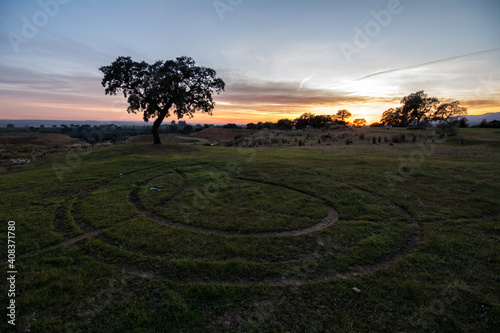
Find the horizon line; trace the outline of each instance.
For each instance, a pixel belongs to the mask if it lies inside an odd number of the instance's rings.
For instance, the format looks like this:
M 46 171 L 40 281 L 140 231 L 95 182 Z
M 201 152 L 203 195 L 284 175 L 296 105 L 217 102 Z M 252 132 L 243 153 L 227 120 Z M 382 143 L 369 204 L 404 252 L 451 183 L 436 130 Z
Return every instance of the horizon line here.
M 53 119 L 14 119 L 0 118 L 0 122 L 17 121 L 23 121 L 30 122 L 28 121 L 60 122 L 97 122 L 106 123 L 101 125 L 111 124 L 115 122 L 130 123 L 137 123 L 144 124 L 144 126 L 150 126 L 151 122 L 140 121 L 130 120 L 93 120 L 89 119 L 85 120 L 81 120 Z M 255 121 L 245 122 L 244 123 L 238 122 L 191 122 L 184 120 L 179 119 L 177 120 L 174 119 L 175 122 L 184 121 L 188 124 L 203 125 L 203 124 L 220 125 L 231 124 L 242 125 L 246 125 L 250 123 L 254 123 Z M 473 116 L 475 117 L 492 114 L 500 114 L 500 110 L 496 112 L 488 112 L 480 114 L 469 114 L 464 117 Z M 171 121 L 166 121 L 160 125 L 167 125 L 171 123 Z M 257 121 L 263 123 L 268 121 Z M 375 123 L 379 121 L 374 121 L 371 123 Z

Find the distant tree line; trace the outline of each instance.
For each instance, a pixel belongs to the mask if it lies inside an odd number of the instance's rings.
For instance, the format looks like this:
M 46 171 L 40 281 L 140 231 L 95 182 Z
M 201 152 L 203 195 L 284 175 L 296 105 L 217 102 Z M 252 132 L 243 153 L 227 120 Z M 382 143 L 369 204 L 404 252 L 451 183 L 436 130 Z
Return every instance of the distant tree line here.
M 494 120 L 489 122 L 485 119 L 483 119 L 479 125 L 474 126 L 472 127 L 489 128 L 500 128 L 500 121 L 498 120 Z
M 265 128 L 269 129 L 288 130 L 292 129 L 317 128 L 315 129 L 333 126 L 346 126 L 349 124 L 344 120 L 352 116 L 348 110 L 343 109 L 338 111 L 335 115 L 316 115 L 312 113 L 304 113 L 300 116 L 292 120 L 287 118 L 281 119 L 275 123 L 269 122 L 248 123 L 246 126 L 247 129 L 259 130 Z M 366 124 L 366 120 L 360 118 L 358 121 L 359 126 L 362 126 Z
M 467 114 L 467 108 L 461 106 L 459 101 L 454 101 L 440 104 L 439 99 L 435 97 L 430 97 L 422 90 L 404 97 L 399 101 L 402 105 L 396 108 L 390 108 L 383 113 L 380 123 L 385 126 L 404 127 L 424 127 L 429 126 L 431 121 L 438 121 L 449 127 L 459 125 L 460 120 L 462 126 L 466 124 L 465 118 L 459 119 L 458 118 Z
M 77 138 L 92 144 L 104 142 L 120 143 L 133 136 L 151 134 L 151 126 L 119 126 L 111 124 L 97 126 L 87 125 L 62 124 L 64 125 L 48 127 L 42 125 L 39 127 L 20 127 L 8 126 L 2 130 L 2 132 L 15 133 L 13 132 L 34 133 L 57 133 L 67 135 L 73 138 Z M 180 134 L 190 134 L 212 126 L 207 124 L 201 125 L 191 125 L 183 121 L 177 122 L 173 121 L 167 125 L 160 125 L 159 132 L 163 134 L 173 133 Z

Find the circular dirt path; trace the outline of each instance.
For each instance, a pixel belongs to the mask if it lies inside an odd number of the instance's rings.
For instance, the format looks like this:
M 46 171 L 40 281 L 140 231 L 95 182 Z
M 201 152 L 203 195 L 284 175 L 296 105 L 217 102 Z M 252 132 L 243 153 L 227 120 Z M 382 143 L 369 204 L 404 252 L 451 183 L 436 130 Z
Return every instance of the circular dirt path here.
M 327 211 L 327 216 L 314 225 L 303 229 L 271 232 L 242 232 L 214 229 L 190 225 L 176 221 L 172 221 L 144 208 L 138 194 L 139 189 L 130 192 L 129 199 L 139 212 L 133 216 L 118 222 L 109 227 L 95 229 L 77 213 L 75 206 L 80 204 L 87 196 L 117 179 L 149 170 L 160 168 L 153 167 L 139 170 L 118 176 L 100 184 L 80 190 L 60 205 L 55 214 L 54 227 L 64 241 L 43 250 L 53 249 L 62 245 L 67 245 L 73 247 L 78 247 L 80 241 L 89 238 L 107 242 L 98 236 L 110 228 L 126 224 L 136 217 L 143 216 L 169 228 L 179 228 L 195 233 L 202 233 L 210 235 L 223 235 L 229 237 L 236 237 L 249 236 L 274 238 L 285 237 L 299 237 L 327 229 L 340 219 L 338 212 L 327 204 L 325 200 L 300 190 L 277 184 L 239 177 L 231 175 L 232 179 L 263 184 L 297 192 L 311 198 L 317 199 L 325 204 Z M 350 265 L 347 271 L 312 274 L 302 277 L 287 277 L 264 279 L 257 281 L 248 279 L 244 277 L 227 281 L 223 281 L 211 279 L 196 278 L 179 280 L 171 279 L 156 271 L 145 270 L 131 264 L 114 264 L 126 273 L 142 278 L 155 279 L 161 279 L 179 283 L 201 283 L 247 285 L 260 285 L 275 286 L 302 285 L 314 282 L 325 282 L 352 277 L 359 277 L 367 273 L 373 272 L 378 269 L 392 265 L 412 252 L 416 249 L 421 239 L 421 230 L 417 220 L 406 208 L 392 203 L 408 216 L 407 223 L 411 229 L 411 235 L 399 249 L 391 254 L 380 259 L 375 263 L 367 265 Z M 64 226 L 63 217 L 68 210 L 82 233 L 75 237 L 71 237 Z M 183 179 L 183 183 L 173 195 L 166 199 L 166 203 L 179 195 L 187 189 L 189 180 L 180 169 L 175 170 Z M 325 254 L 314 253 L 302 260 L 302 267 L 313 266 L 314 260 Z M 146 185 L 150 181 L 163 176 L 161 175 L 136 182 L 139 188 Z M 355 188 L 374 196 L 380 196 L 365 189 Z

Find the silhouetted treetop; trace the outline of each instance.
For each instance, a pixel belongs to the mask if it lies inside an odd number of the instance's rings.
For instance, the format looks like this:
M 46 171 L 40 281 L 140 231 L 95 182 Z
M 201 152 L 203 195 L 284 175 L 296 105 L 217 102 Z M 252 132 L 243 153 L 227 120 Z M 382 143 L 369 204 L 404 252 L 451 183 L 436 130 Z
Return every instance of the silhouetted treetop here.
M 336 113 L 336 115 L 337 117 L 341 118 L 341 121 L 345 121 L 345 119 L 351 117 L 352 115 L 348 110 L 344 109 L 340 110 Z
M 440 105 L 439 106 L 436 111 L 434 115 L 434 120 L 441 120 L 446 122 L 448 124 L 449 120 L 455 117 L 463 116 L 467 114 L 467 108 L 465 107 L 460 106 L 460 102 L 457 100 L 454 101 L 449 103 L 444 103 Z
M 382 114 L 381 121 L 382 125 L 397 126 L 426 126 L 429 120 L 449 122 L 449 120 L 467 114 L 467 109 L 461 106 L 459 101 L 455 101 L 438 105 L 439 101 L 437 97 L 430 97 L 423 91 L 418 91 L 402 98 L 401 101 L 402 106 L 395 108 L 391 108 L 387 110 Z
M 401 103 L 403 105 L 402 112 L 402 116 L 405 116 L 402 120 L 404 126 L 412 124 L 419 126 L 421 119 L 425 118 L 431 115 L 435 110 L 439 101 L 436 97 L 429 97 L 423 90 L 411 94 L 402 98 Z
M 356 126 L 357 126 L 361 127 L 366 125 L 367 123 L 367 121 L 363 118 L 358 118 L 360 119 L 356 119 L 353 121 L 353 125 Z

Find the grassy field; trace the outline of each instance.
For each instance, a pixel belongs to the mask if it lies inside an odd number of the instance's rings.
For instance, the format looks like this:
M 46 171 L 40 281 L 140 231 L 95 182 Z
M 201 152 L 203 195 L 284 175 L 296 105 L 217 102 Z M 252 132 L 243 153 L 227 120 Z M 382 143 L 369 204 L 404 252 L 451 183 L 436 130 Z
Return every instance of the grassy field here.
M 62 156 L 55 156 L 0 174 L 1 260 L 2 280 L 0 298 L 3 309 L 9 305 L 7 247 L 8 221 L 15 221 L 16 269 L 15 293 L 16 325 L 14 329 L 5 315 L 0 324 L 0 331 L 61 332 L 405 332 L 492 332 L 500 330 L 500 172 L 500 131 L 491 129 L 463 129 L 458 137 L 440 139 L 430 130 L 419 132 L 377 129 L 357 130 L 321 143 L 320 132 L 303 137 L 304 147 L 224 147 L 184 145 L 155 145 L 137 142 Z M 242 146 L 255 145 L 249 140 Z

